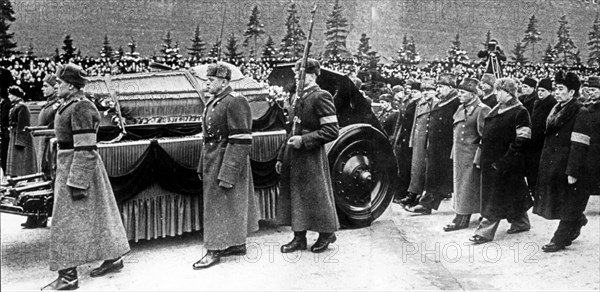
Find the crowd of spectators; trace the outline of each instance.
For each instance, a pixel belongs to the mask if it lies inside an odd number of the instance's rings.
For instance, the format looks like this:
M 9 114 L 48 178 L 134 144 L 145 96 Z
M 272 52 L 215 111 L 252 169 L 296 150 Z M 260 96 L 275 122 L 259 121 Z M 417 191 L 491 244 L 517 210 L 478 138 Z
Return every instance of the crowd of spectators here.
M 322 66 L 344 74 L 355 74 L 365 83 L 373 80 L 372 78 L 392 86 L 401 83 L 405 80 L 427 77 L 434 77 L 443 72 L 451 72 L 463 77 L 479 78 L 485 69 L 485 62 L 456 63 L 437 61 L 415 65 L 405 65 L 392 63 L 380 64 L 375 68 L 367 69 L 353 60 L 322 60 Z M 214 58 L 204 58 L 199 60 L 191 58 L 170 58 L 164 59 L 160 57 L 127 57 L 116 59 L 83 57 L 79 56 L 70 59 L 70 61 L 86 69 L 90 76 L 151 72 L 150 66 L 151 62 L 159 62 L 168 66 L 173 70 L 188 69 L 197 65 L 214 62 Z M 59 61 L 54 57 L 41 58 L 28 56 L 13 56 L 0 59 L 0 64 L 11 72 L 16 82 L 26 93 L 25 100 L 37 101 L 42 99 L 41 87 L 43 78 L 48 74 L 54 72 Z M 521 65 L 507 62 L 504 66 L 504 76 L 521 79 L 527 76 L 534 76 L 538 78 L 551 78 L 559 69 L 574 71 L 583 77 L 588 76 L 599 69 L 581 65 L 567 66 L 551 64 L 535 64 Z M 291 61 L 274 58 L 263 60 L 247 59 L 242 58 L 232 62 L 239 67 L 243 74 L 265 84 L 273 66 L 282 63 L 287 63 Z

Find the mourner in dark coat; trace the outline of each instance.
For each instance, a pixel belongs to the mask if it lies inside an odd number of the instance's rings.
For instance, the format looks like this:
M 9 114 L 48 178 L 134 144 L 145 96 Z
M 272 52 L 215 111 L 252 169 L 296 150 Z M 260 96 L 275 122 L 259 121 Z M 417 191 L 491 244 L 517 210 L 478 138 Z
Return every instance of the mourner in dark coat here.
M 293 240 L 281 247 L 281 253 L 288 253 L 307 248 L 306 232 L 309 230 L 318 232 L 319 236 L 315 244 L 311 247 L 311 251 L 317 253 L 325 251 L 329 244 L 336 241 L 335 231 L 339 230 L 339 224 L 337 216 L 328 160 L 325 149 L 325 144 L 336 139 L 338 135 L 338 126 L 336 112 L 332 97 L 328 92 L 320 89 L 316 82 L 317 77 L 320 73 L 320 63 L 316 60 L 308 59 L 305 70 L 306 74 L 304 90 L 302 96 L 294 96 L 293 107 L 291 114 L 292 122 L 291 130 L 286 141 L 282 146 L 277 158 L 276 170 L 280 175 L 280 195 L 278 199 L 277 220 L 281 225 L 291 225 L 294 235 Z M 296 64 L 296 80 L 300 78 L 300 60 Z
M 439 102 L 433 106 L 430 115 L 429 132 L 427 136 L 425 182 L 424 193 L 420 199 L 419 204 L 406 210 L 410 212 L 425 214 L 431 214 L 432 209 L 437 210 L 442 200 L 453 192 L 453 186 L 452 182 L 453 178 L 452 173 L 453 168 L 451 156 L 452 144 L 452 134 L 453 116 L 460 104 L 456 87 L 456 77 L 452 74 L 440 74 L 436 82 L 437 94 Z
M 231 77 L 231 70 L 224 63 L 211 64 L 207 70 L 207 89 L 212 96 L 208 101 L 204 109 L 202 122 L 203 132 L 203 146 L 198 171 L 203 183 L 203 218 L 204 248 L 208 251 L 200 260 L 193 264 L 194 269 L 207 268 L 220 262 L 221 257 L 246 254 L 246 240 L 248 233 L 258 231 L 258 218 L 257 199 L 254 193 L 254 187 L 250 162 L 250 155 L 252 144 L 251 126 L 252 120 L 250 106 L 245 97 L 234 92 L 229 85 Z
M 397 133 L 393 145 L 394 152 L 396 156 L 398 167 L 399 180 L 398 185 L 400 191 L 396 192 L 400 195 L 394 199 L 394 202 L 409 207 L 416 205 L 418 201 L 417 202 L 416 194 L 411 194 L 407 191 L 410 183 L 411 174 L 412 152 L 412 148 L 409 144 L 411 131 L 412 130 L 417 104 L 421 98 L 420 83 L 415 82 L 410 85 L 414 88 L 414 92 L 409 95 L 410 99 L 407 100 L 407 104 L 404 110 L 404 114 L 399 117 L 396 129 Z
M 521 85 L 521 91 L 522 95 L 519 96 L 519 100 L 522 104 L 528 111 L 531 117 L 535 103 L 539 100 L 537 92 L 537 85 L 538 81 L 536 79 L 529 77 L 525 77 Z
M 589 198 L 589 194 L 586 190 L 585 162 L 590 143 L 590 118 L 588 110 L 576 100 L 580 87 L 580 80 L 576 74 L 559 71 L 555 77 L 556 88 L 555 95 L 558 103 L 552 110 L 548 117 L 546 129 L 546 137 L 541 155 L 539 173 L 536 190 L 534 213 L 551 220 L 561 220 L 550 243 L 543 246 L 542 250 L 546 252 L 553 252 L 566 248 L 579 234 L 582 226 L 587 223 L 587 219 L 583 213 Z
M 480 101 L 478 97 L 478 81 L 470 78 L 465 78 L 459 86 L 459 99 L 462 104 L 454 114 L 452 159 L 453 161 L 453 188 L 454 192 L 453 201 L 453 205 L 456 215 L 452 222 L 444 226 L 443 230 L 447 232 L 467 228 L 470 221 L 471 214 L 476 214 L 481 212 L 480 182 L 481 174 L 479 167 L 475 165 L 478 154 L 480 154 L 480 144 L 484 128 L 484 121 L 491 109 Z
M 495 88 L 498 97 L 499 105 L 493 109 L 485 120 L 481 146 L 480 164 L 482 176 L 481 182 L 482 216 L 484 217 L 474 235 L 469 240 L 477 244 L 493 240 L 498 226 L 501 219 L 506 219 L 512 224 L 507 233 L 516 233 L 530 230 L 530 225 L 527 211 L 532 205 L 531 198 L 525 181 L 524 164 L 524 151 L 531 137 L 530 120 L 529 114 L 516 97 L 517 85 L 512 78 L 501 78 L 496 81 Z
M 587 85 L 588 85 L 589 101 L 587 106 L 590 116 L 590 127 L 591 131 L 590 136 L 590 145 L 586 162 L 586 173 L 588 177 L 586 181 L 589 183 L 588 189 L 590 195 L 600 195 L 600 169 L 599 165 L 600 157 L 600 129 L 600 104 L 600 76 L 590 76 Z
M 382 110 L 377 117 L 381 125 L 384 130 L 386 135 L 388 135 L 390 142 L 394 141 L 395 128 L 397 120 L 399 115 L 399 111 L 392 108 L 393 97 L 389 94 L 382 94 L 379 98 L 380 102 L 382 106 Z
M 66 100 L 58 110 L 54 120 L 56 138 L 58 143 L 56 176 L 54 187 L 54 204 L 52 224 L 50 231 L 50 249 L 49 254 L 50 270 L 54 271 L 58 270 L 58 279 L 42 288 L 52 290 L 72 290 L 78 288 L 77 266 L 105 259 L 101 266 L 91 271 L 90 276 L 98 277 L 124 268 L 122 256 L 130 250 L 127 238 L 118 207 L 103 163 L 96 146 L 96 137 L 100 121 L 100 115 L 93 102 L 87 99 L 81 90 L 87 81 L 85 71 L 77 65 L 69 64 L 63 67 L 59 64 L 56 74 L 58 81 L 58 96 Z
M 479 88 L 481 91 L 481 102 L 489 107 L 490 109 L 495 107 L 498 104 L 496 95 L 493 89 L 494 84 L 497 78 L 492 74 L 488 73 L 484 73 L 479 84 Z
M 6 172 L 6 167 L 10 136 L 9 126 L 9 114 L 11 106 L 11 103 L 8 97 L 8 88 L 15 83 L 11 72 L 3 67 L 0 67 L 0 166 L 3 172 Z
M 413 194 L 419 196 L 423 193 L 425 185 L 427 138 L 429 134 L 430 116 L 431 111 L 437 102 L 435 80 L 431 78 L 423 78 L 421 85 L 421 91 L 423 92 L 423 96 L 417 105 L 413 127 L 410 139 L 410 145 L 413 149 L 413 154 L 411 166 L 411 180 L 408 191 Z
M 6 176 L 21 176 L 37 173 L 37 166 L 36 157 L 32 134 L 25 128 L 31 126 L 30 121 L 30 111 L 23 101 L 25 93 L 16 85 L 9 88 L 8 92 L 10 100 L 12 104 L 9 115 L 10 132 L 9 147 L 8 151 Z
M 540 81 L 538 88 L 538 93 L 539 99 L 535 102 L 531 116 L 532 138 L 526 150 L 526 174 L 528 186 L 532 195 L 535 193 L 535 188 L 537 179 L 539 163 L 545 137 L 546 121 L 550 112 L 557 102 L 552 93 L 552 80 L 548 79 L 544 79 Z

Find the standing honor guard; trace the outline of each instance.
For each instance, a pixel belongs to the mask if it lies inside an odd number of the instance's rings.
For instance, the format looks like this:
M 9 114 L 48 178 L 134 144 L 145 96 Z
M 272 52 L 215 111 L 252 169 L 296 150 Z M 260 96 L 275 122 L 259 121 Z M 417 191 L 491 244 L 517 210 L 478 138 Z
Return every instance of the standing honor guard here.
M 525 159 L 524 151 L 531 137 L 530 120 L 529 114 L 516 97 L 517 85 L 512 78 L 501 78 L 496 81 L 495 86 L 499 104 L 493 109 L 485 120 L 482 138 L 480 163 L 482 176 L 481 181 L 481 194 L 482 206 L 481 215 L 484 217 L 474 235 L 469 240 L 475 243 L 479 244 L 493 240 L 501 219 L 506 219 L 511 223 L 511 227 L 506 232 L 510 234 L 530 230 L 530 225 L 527 211 L 532 205 L 531 198 L 525 180 L 524 165 Z
M 316 82 L 317 78 L 320 74 L 320 65 L 318 61 L 310 58 L 306 62 L 304 85 L 304 93 L 300 96 L 294 96 L 290 117 L 293 117 L 293 124 L 286 143 L 281 148 L 277 158 L 276 171 L 281 174 L 280 189 L 280 195 L 278 203 L 277 221 L 283 225 L 291 225 L 294 235 L 293 240 L 281 247 L 281 252 L 286 253 L 307 249 L 306 231 L 309 230 L 318 232 L 319 236 L 315 244 L 311 247 L 311 251 L 317 253 L 325 251 L 329 244 L 336 241 L 335 231 L 339 229 L 338 217 L 336 211 L 328 160 L 325 148 L 325 144 L 336 139 L 338 135 L 338 123 L 332 96 L 326 91 L 320 89 Z M 301 60 L 295 64 L 296 80 L 300 79 Z
M 585 209 L 590 195 L 586 190 L 587 185 L 585 171 L 587 153 L 590 143 L 590 116 L 588 110 L 577 100 L 581 84 L 577 75 L 570 72 L 566 74 L 560 70 L 555 77 L 556 87 L 555 94 L 558 104 L 554 106 L 547 119 L 544 146 L 541 156 L 539 167 L 539 172 L 535 195 L 534 213 L 550 220 L 560 220 L 558 227 L 549 243 L 542 247 L 543 252 L 555 252 L 568 246 L 579 236 L 581 228 L 588 221 L 583 213 Z
M 443 230 L 447 232 L 463 229 L 468 227 L 470 220 L 471 214 L 481 213 L 480 181 L 481 177 L 479 166 L 475 164 L 478 154 L 480 154 L 480 144 L 484 128 L 484 122 L 491 109 L 479 100 L 478 95 L 479 82 L 475 79 L 465 78 L 458 87 L 459 91 L 459 99 L 462 104 L 454 114 L 452 160 L 453 158 L 453 172 L 454 176 L 453 185 L 454 194 L 453 201 L 453 205 L 456 215 L 452 222 L 446 225 Z
M 58 145 L 56 174 L 54 190 L 54 206 L 50 240 L 50 270 L 54 271 L 58 270 L 58 278 L 42 289 L 63 290 L 78 289 L 78 278 L 76 266 L 107 258 L 100 267 L 92 270 L 89 276 L 98 277 L 123 268 L 122 256 L 130 250 L 125 231 L 111 186 L 102 160 L 97 150 L 96 136 L 100 121 L 100 115 L 93 102 L 87 99 L 81 89 L 87 82 L 85 71 L 77 65 L 69 64 L 63 67 L 59 65 L 56 72 L 58 87 L 57 96 L 66 100 L 58 109 L 54 120 L 55 132 Z
M 207 70 L 208 81 L 207 90 L 212 96 L 207 103 L 203 113 L 203 146 L 198 171 L 199 176 L 203 182 L 204 246 L 208 251 L 200 260 L 193 264 L 194 269 L 207 268 L 220 262 L 221 257 L 246 254 L 246 239 L 248 234 L 258 230 L 258 213 L 250 162 L 250 155 L 252 144 L 251 126 L 252 122 L 251 112 L 249 104 L 245 97 L 240 94 L 234 92 L 229 83 L 231 76 L 231 69 L 223 63 L 216 63 L 209 66 Z

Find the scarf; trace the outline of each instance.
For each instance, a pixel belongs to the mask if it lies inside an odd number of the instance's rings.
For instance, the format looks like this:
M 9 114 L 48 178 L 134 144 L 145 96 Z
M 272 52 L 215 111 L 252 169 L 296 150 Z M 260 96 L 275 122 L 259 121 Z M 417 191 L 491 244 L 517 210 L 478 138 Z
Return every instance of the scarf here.
M 558 132 L 559 130 L 577 114 L 582 106 L 579 102 L 573 99 L 565 104 L 558 103 L 554 106 L 549 115 L 546 122 L 546 128 L 545 135 L 551 135 Z

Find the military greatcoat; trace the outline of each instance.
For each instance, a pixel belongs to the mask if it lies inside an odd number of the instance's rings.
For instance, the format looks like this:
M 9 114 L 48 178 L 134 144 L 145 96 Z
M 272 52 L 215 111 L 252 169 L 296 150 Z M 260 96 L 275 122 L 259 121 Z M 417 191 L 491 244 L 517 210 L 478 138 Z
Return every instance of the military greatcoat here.
M 403 196 L 408 189 L 410 183 L 411 177 L 412 149 L 409 145 L 411 131 L 412 129 L 416 107 L 418 100 L 413 100 L 408 103 L 404 112 L 403 116 L 399 117 L 398 124 L 396 127 L 397 133 L 393 145 L 393 149 L 397 159 L 399 179 L 399 190 L 402 196 Z
M 452 130 L 453 126 L 453 116 L 460 105 L 460 101 L 457 97 L 458 91 L 454 90 L 449 93 L 446 101 L 441 101 L 434 106 L 431 112 L 430 119 L 429 132 L 426 150 L 426 170 L 425 191 L 429 193 L 436 194 L 446 195 L 453 192 L 453 166 L 451 157 L 451 153 L 453 142 Z
M 394 140 L 395 128 L 399 115 L 399 111 L 395 110 L 394 111 L 391 107 L 387 110 L 383 110 L 378 116 L 378 119 L 381 125 L 385 132 L 388 136 L 391 142 Z
M 233 91 L 231 87 L 227 87 L 223 92 L 211 98 L 208 102 L 203 113 L 203 146 L 198 171 L 203 181 L 204 225 L 204 245 L 207 250 L 222 250 L 232 246 L 245 244 L 247 235 L 258 230 L 258 218 L 257 199 L 255 195 L 250 162 L 250 155 L 252 144 L 251 126 L 252 120 L 250 106 L 245 97 Z M 232 188 L 221 187 L 221 183 L 232 184 Z
M 55 115 L 58 109 L 62 103 L 62 99 L 58 98 L 54 96 L 42 107 L 38 116 L 38 126 L 46 126 L 50 129 L 54 129 L 54 121 Z M 51 153 L 48 148 L 49 148 L 51 137 L 44 137 L 39 144 L 39 152 L 41 152 L 41 161 L 41 172 L 48 173 L 52 171 L 52 165 L 51 161 L 52 157 L 50 157 Z
M 531 136 L 530 121 L 529 113 L 516 99 L 513 104 L 501 110 L 499 105 L 493 109 L 485 120 L 481 146 L 481 167 L 482 177 L 481 182 L 482 216 L 491 220 L 510 219 L 520 216 L 530 208 L 532 204 L 528 189 L 525 181 L 524 164 L 524 154 L 525 148 Z
M 433 98 L 429 100 L 423 99 L 417 104 L 413 126 L 409 143 L 409 145 L 413 150 L 411 168 L 411 179 L 408 191 L 412 193 L 419 194 L 423 192 L 425 186 L 426 158 L 427 137 L 429 133 L 430 115 L 431 110 L 438 101 L 437 98 Z
M 540 159 L 543 146 L 544 146 L 546 123 L 547 118 L 550 112 L 557 102 L 554 96 L 550 95 L 544 99 L 540 99 L 535 103 L 531 117 L 532 138 L 526 150 L 526 174 L 528 185 L 531 191 L 534 192 L 536 184 Z
M 453 117 L 454 121 L 454 129 L 452 157 L 453 159 L 453 171 L 454 175 L 453 186 L 454 193 L 453 200 L 454 209 L 457 214 L 464 215 L 479 213 L 481 212 L 481 203 L 480 188 L 481 174 L 480 170 L 474 166 L 477 157 L 480 152 L 480 144 L 484 129 L 484 122 L 491 109 L 476 98 L 468 104 L 459 107 Z
M 566 221 L 577 221 L 585 209 L 589 198 L 589 193 L 585 191 L 587 177 L 584 173 L 587 153 L 590 142 L 590 129 L 589 124 L 590 118 L 588 110 L 575 100 L 571 100 L 565 105 L 557 104 L 548 117 L 546 131 L 546 137 L 540 160 L 540 169 L 536 188 L 534 213 L 548 219 L 558 219 Z M 568 185 L 568 176 L 576 177 L 578 181 L 572 185 Z
M 282 161 L 282 169 L 280 179 L 280 194 L 277 211 L 277 221 L 283 225 L 291 225 L 294 231 L 301 231 L 308 230 L 325 233 L 336 232 L 339 228 L 338 217 L 335 208 L 335 202 L 330 174 L 329 163 L 325 149 L 325 144 L 334 140 L 338 137 L 338 126 L 335 108 L 332 97 L 328 92 L 320 89 L 318 84 L 305 89 L 305 95 L 294 102 L 292 117 L 295 117 L 296 122 L 288 136 L 301 135 L 302 139 L 302 145 L 300 149 L 296 149 L 284 142 L 279 152 L 278 161 Z
M 10 176 L 19 176 L 37 173 L 37 163 L 32 134 L 24 128 L 30 125 L 30 112 L 27 106 L 20 99 L 14 103 L 10 111 L 9 117 L 10 121 L 10 135 L 7 162 L 6 174 Z
M 99 260 L 115 259 L 127 253 L 130 249 L 118 207 L 102 160 L 96 148 L 96 137 L 100 119 L 100 115 L 94 104 L 84 96 L 82 92 L 77 92 L 68 97 L 58 110 L 54 120 L 56 137 L 58 142 L 57 165 L 54 189 L 54 206 L 52 224 L 50 235 L 50 269 L 54 271 L 77 266 Z M 86 197 L 80 200 L 73 200 L 72 196 L 73 188 L 86 189 Z

